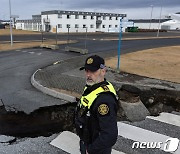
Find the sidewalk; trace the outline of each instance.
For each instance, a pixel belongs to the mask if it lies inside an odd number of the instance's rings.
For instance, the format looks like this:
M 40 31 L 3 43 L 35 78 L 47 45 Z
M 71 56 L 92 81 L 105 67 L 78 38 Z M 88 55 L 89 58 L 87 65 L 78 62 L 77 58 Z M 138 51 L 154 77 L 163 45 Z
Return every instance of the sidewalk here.
M 69 59 L 64 61 L 56 62 L 53 64 L 45 68 L 41 69 L 38 70 L 32 77 L 31 81 L 34 86 L 45 93 L 61 99 L 64 99 L 73 102 L 75 99 L 75 97 L 80 97 L 83 91 L 83 88 L 85 84 L 84 72 L 79 70 L 80 67 L 83 66 L 84 62 L 87 57 L 87 55 L 85 56 L 81 56 Z M 122 85 L 131 85 L 136 87 L 143 91 L 144 90 L 150 90 L 153 88 L 157 89 L 162 90 L 172 91 L 180 93 L 180 84 L 170 82 L 161 80 L 154 79 L 133 74 L 125 73 L 124 72 L 118 73 L 112 70 L 113 69 L 108 69 L 106 77 L 109 81 L 113 83 L 117 91 L 119 90 Z M 108 53 L 104 54 L 99 54 L 99 55 L 105 58 L 109 57 L 110 55 Z

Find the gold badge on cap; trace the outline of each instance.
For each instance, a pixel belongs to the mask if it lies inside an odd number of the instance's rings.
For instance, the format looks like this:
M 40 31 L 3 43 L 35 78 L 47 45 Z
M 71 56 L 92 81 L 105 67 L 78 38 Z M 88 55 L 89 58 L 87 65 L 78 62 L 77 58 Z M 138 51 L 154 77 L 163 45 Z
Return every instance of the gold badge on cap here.
M 93 59 L 91 58 L 90 57 L 87 61 L 87 64 L 92 64 L 93 63 Z
M 109 107 L 105 104 L 101 104 L 98 108 L 98 110 L 99 114 L 104 115 L 108 114 L 109 110 Z

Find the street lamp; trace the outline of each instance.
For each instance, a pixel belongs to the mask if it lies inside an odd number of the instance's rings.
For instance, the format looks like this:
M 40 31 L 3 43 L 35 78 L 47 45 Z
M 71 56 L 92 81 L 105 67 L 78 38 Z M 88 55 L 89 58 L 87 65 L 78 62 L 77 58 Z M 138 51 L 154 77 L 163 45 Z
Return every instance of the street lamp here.
M 151 5 L 151 14 L 150 21 L 149 30 L 151 27 L 152 17 L 153 9 L 153 5 Z
M 157 37 L 159 37 L 159 33 L 160 25 L 161 18 L 162 10 L 162 6 L 161 4 L 160 15 L 159 22 L 158 26 Z
M 12 22 L 11 18 L 12 20 L 11 13 L 11 1 L 9 0 L 9 4 L 10 18 L 10 34 L 11 42 L 11 46 L 13 46 L 13 42 L 12 29 Z

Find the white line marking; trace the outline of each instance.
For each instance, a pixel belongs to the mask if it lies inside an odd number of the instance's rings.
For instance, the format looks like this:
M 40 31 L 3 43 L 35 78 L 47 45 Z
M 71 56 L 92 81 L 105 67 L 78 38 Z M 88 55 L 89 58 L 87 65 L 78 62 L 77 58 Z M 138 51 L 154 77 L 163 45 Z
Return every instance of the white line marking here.
M 129 139 L 140 142 L 163 142 L 162 146 L 161 147 L 162 151 L 163 150 L 165 142 L 168 139 L 173 137 L 171 137 L 161 134 L 157 133 L 147 130 L 137 127 L 127 124 L 120 122 L 118 122 L 118 135 L 123 137 Z M 179 154 L 180 152 L 180 146 L 177 151 L 176 150 L 175 154 Z
M 29 52 L 30 54 L 34 54 L 36 52 Z
M 39 53 L 36 55 L 40 55 L 39 56 L 43 53 Z
M 79 145 L 79 141 L 80 141 L 79 137 L 75 134 L 71 132 L 67 131 L 63 131 L 60 135 L 57 136 L 54 140 L 50 142 L 50 144 L 60 149 L 62 149 L 62 150 L 72 154 L 80 154 Z M 122 152 L 120 152 L 113 149 L 112 152 L 112 154 L 125 154 Z
M 159 114 L 161 115 L 156 117 L 152 116 L 148 116 L 145 118 L 151 119 L 162 122 L 173 125 L 180 127 L 180 115 L 177 115 L 169 113 L 167 113 L 163 112 Z
M 24 53 L 29 52 L 27 51 L 21 51 Z

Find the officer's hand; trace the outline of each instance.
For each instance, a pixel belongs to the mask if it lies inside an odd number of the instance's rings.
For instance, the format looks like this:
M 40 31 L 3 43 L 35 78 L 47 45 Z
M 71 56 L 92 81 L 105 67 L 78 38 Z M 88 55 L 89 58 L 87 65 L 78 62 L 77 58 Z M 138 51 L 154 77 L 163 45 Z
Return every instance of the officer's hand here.
M 86 154 L 88 154 L 88 153 L 86 149 Z

